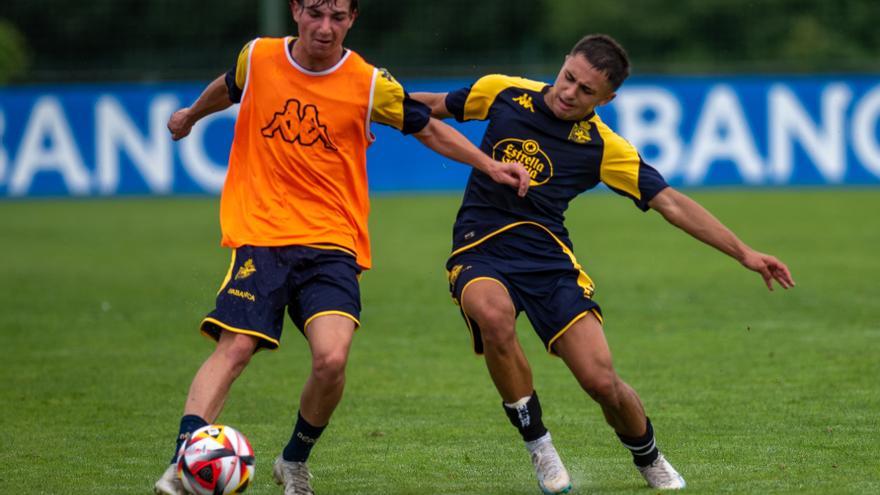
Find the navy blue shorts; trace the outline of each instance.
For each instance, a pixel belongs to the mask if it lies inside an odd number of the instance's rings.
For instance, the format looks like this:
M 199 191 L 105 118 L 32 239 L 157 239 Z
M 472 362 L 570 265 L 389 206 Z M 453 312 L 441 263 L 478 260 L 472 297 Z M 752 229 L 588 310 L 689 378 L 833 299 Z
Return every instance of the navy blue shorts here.
M 216 308 L 201 322 L 200 331 L 217 341 L 223 330 L 255 336 L 259 339 L 259 346 L 274 349 L 280 344 L 285 308 L 295 324 L 302 333 L 313 318 L 331 313 L 351 318 L 358 327 L 361 307 L 358 277 L 361 271 L 352 254 L 339 250 L 303 246 L 265 247 L 243 246 L 233 250 L 231 266 L 216 299 Z
M 537 227 L 525 225 L 493 236 L 479 244 L 453 256 L 447 262 L 451 294 L 455 303 L 461 307 L 460 302 L 469 285 L 478 280 L 494 280 L 506 289 L 514 305 L 517 317 L 523 310 L 549 353 L 554 353 L 553 344 L 571 325 L 591 312 L 602 322 L 601 308 L 593 301 L 594 285 L 591 279 L 581 268 L 570 249 L 549 233 Z M 461 313 L 471 333 L 474 351 L 479 354 L 483 354 L 483 345 L 479 327 L 462 309 Z

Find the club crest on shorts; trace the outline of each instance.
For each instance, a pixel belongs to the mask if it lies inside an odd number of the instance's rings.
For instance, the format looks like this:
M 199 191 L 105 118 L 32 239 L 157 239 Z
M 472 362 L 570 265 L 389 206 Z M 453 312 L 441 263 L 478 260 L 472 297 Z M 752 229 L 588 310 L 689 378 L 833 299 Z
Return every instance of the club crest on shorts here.
M 244 263 L 238 270 L 234 278 L 236 280 L 246 279 L 255 273 L 256 271 L 252 258 L 250 258 L 244 262 Z

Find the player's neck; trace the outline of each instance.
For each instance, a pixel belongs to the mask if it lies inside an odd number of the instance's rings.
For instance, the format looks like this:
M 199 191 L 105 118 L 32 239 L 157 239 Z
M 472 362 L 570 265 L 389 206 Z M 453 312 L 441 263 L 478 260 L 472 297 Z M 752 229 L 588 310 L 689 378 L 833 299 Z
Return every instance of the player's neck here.
M 297 38 L 292 44 L 290 48 L 291 56 L 298 65 L 307 70 L 315 72 L 321 72 L 329 69 L 336 65 L 341 60 L 345 53 L 345 49 L 341 46 L 330 55 L 323 57 L 315 57 L 306 50 Z

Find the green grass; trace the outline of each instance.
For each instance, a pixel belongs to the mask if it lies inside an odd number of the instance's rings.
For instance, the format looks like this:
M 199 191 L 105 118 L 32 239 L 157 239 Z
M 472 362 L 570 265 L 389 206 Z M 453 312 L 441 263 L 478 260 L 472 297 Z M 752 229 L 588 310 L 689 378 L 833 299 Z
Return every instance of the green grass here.
M 791 266 L 798 288 L 768 293 L 759 277 L 668 225 L 656 213 L 640 214 L 628 201 L 611 194 L 588 194 L 572 204 L 568 217 L 578 258 L 596 282 L 617 371 L 641 393 L 663 448 L 687 479 L 691 493 L 880 493 L 880 309 L 878 285 L 880 270 L 880 189 L 864 190 L 700 191 L 692 194 L 753 246 L 779 256 Z M 71 201 L 15 201 L 0 203 L 0 339 L 0 464 L 0 493 L 51 494 L 146 494 L 167 463 L 190 378 L 213 347 L 196 329 L 228 267 L 229 253 L 218 246 L 217 201 L 210 198 Z M 352 352 L 345 397 L 310 461 L 318 494 L 538 494 L 529 461 L 515 431 L 508 424 L 482 362 L 469 351 L 468 334 L 446 290 L 444 264 L 458 196 L 377 197 L 371 219 L 376 267 L 362 278 L 364 313 Z M 533 367 L 547 422 L 574 479 L 576 493 L 648 493 L 621 446 L 558 359 L 548 357 L 522 317 L 520 335 Z M 220 421 L 242 429 L 253 443 L 258 460 L 255 493 L 280 493 L 270 480 L 270 462 L 288 438 L 300 388 L 310 364 L 304 341 L 288 322 L 281 350 L 259 354 L 235 386 Z

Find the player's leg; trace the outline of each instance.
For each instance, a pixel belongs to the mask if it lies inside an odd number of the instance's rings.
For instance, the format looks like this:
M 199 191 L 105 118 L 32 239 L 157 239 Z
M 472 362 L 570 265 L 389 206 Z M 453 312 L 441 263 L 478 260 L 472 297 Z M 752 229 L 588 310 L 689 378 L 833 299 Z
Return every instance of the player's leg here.
M 227 397 L 232 383 L 238 378 L 253 356 L 258 344 L 258 339 L 254 336 L 223 330 L 214 352 L 208 357 L 197 372 L 191 384 L 185 404 L 184 415 L 193 415 L 201 417 L 208 424 L 216 420 L 220 413 Z
M 285 287 L 286 272 L 280 269 L 273 248 L 243 246 L 234 250 L 230 267 L 216 299 L 215 308 L 202 322 L 200 331 L 218 342 L 215 349 L 198 370 L 191 384 L 181 420 L 172 462 L 155 486 L 155 492 L 175 495 L 183 493 L 174 465 L 180 445 L 195 430 L 216 420 L 223 406 L 232 384 L 246 366 L 259 346 L 274 348 L 278 346 L 287 299 Z
M 518 340 L 515 329 L 516 319 L 515 308 L 506 288 L 497 280 L 489 278 L 481 278 L 474 280 L 465 287 L 461 296 L 461 306 L 465 315 L 477 323 L 482 341 L 485 361 L 492 380 L 505 403 L 514 403 L 533 392 L 533 382 L 531 369 Z
M 620 379 L 613 368 L 611 354 L 600 323 L 591 311 L 571 326 L 554 344 L 553 349 L 565 362 L 583 389 L 600 405 L 608 423 L 617 433 L 631 437 L 641 437 L 646 432 L 646 416 L 639 397 L 632 388 Z
M 553 345 L 553 351 L 562 358 L 584 390 L 599 404 L 608 423 L 615 431 L 623 444 L 631 451 L 635 465 L 653 488 L 684 488 L 685 481 L 664 458 L 656 445 L 653 429 L 635 390 L 618 377 L 613 367 L 611 353 L 600 322 L 592 312 L 577 320 Z
M 349 318 L 337 315 L 325 315 L 314 319 L 305 330 L 312 356 L 312 367 L 301 394 L 299 415 L 310 425 L 322 429 L 328 424 L 332 414 L 342 398 L 345 381 L 345 370 L 356 323 Z M 284 457 L 288 460 L 306 460 L 309 451 L 303 451 L 299 459 Z M 319 431 L 313 434 L 303 433 L 316 442 Z M 302 448 L 310 450 L 312 444 L 307 439 Z
M 345 381 L 345 369 L 356 324 L 352 319 L 337 315 L 326 315 L 316 318 L 308 324 L 305 331 L 312 355 L 312 367 L 303 389 L 300 399 L 300 408 L 295 426 L 289 442 L 274 465 L 273 474 L 278 483 L 284 485 L 286 495 L 313 494 L 310 482 L 311 476 L 306 463 L 313 447 L 330 421 L 331 415 L 342 398 Z
M 157 494 L 182 495 L 184 491 L 177 476 L 176 467 L 177 454 L 181 445 L 192 432 L 215 421 L 223 407 L 231 386 L 248 364 L 257 346 L 257 337 L 223 330 L 213 353 L 206 359 L 197 372 L 190 386 L 179 428 L 179 433 L 171 463 L 153 488 Z
M 533 386 L 532 372 L 516 335 L 516 310 L 507 288 L 494 278 L 475 278 L 464 285 L 459 296 L 463 313 L 478 329 L 488 370 L 493 381 L 503 400 L 503 407 L 512 424 L 518 429 L 530 454 L 541 489 L 546 493 L 567 493 L 571 488 L 570 478 L 552 442 L 551 436 L 543 423 L 541 406 Z
M 311 352 L 312 366 L 300 397 L 300 407 L 295 425 L 289 441 L 275 462 L 273 473 L 276 483 L 284 485 L 285 495 L 313 494 L 307 462 L 312 449 L 326 427 L 343 394 L 347 360 L 361 309 L 358 276 L 360 270 L 352 255 L 334 250 L 323 250 L 305 247 L 291 247 L 285 255 L 296 261 L 298 268 L 292 276 L 295 297 L 291 300 L 288 308 L 291 318 L 306 338 Z

